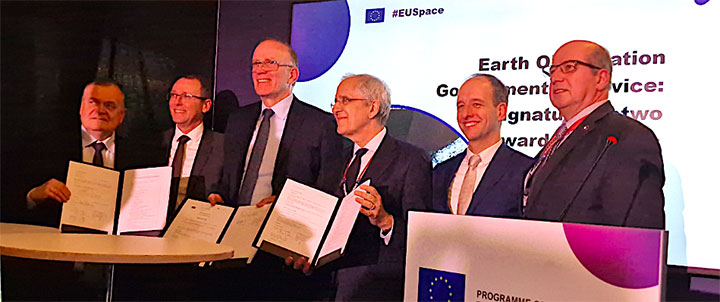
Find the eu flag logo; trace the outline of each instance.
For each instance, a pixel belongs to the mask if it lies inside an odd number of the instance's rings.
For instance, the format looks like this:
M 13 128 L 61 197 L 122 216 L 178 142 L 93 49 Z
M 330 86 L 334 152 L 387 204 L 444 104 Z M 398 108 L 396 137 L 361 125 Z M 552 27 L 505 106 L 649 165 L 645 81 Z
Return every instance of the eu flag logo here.
M 464 301 L 465 287 L 465 275 L 463 274 L 424 268 L 420 267 L 419 272 L 418 297 L 418 301 Z
M 371 9 L 367 9 L 366 12 L 366 18 L 365 23 L 379 23 L 384 22 L 384 17 L 385 9 L 383 8 L 375 8 Z

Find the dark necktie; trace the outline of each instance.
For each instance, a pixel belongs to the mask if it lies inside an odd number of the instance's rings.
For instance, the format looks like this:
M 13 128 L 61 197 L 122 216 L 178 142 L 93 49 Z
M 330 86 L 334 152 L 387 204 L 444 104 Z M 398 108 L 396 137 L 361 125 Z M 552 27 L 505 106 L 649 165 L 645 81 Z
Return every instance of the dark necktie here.
M 104 166 L 103 160 L 102 151 L 106 149 L 106 147 L 104 143 L 97 141 L 96 141 L 91 144 L 95 151 L 93 158 L 92 164 L 98 166 Z
M 358 175 L 360 171 L 361 160 L 363 155 L 369 150 L 365 148 L 360 148 L 355 152 L 355 156 L 353 160 L 348 168 L 345 180 L 345 193 L 348 194 L 354 189 L 357 181 Z
M 270 119 L 275 112 L 270 108 L 264 110 L 262 114 L 263 118 L 258 129 L 257 134 L 245 172 L 242 182 L 238 197 L 238 204 L 250 204 L 257 180 L 260 166 L 262 162 L 263 156 L 266 148 L 269 135 L 270 125 Z
M 172 177 L 170 193 L 170 198 L 168 202 L 168 210 L 167 221 L 170 221 L 174 214 L 177 203 L 178 192 L 179 190 L 179 185 L 182 174 L 182 169 L 184 162 L 185 151 L 186 143 L 191 139 L 187 136 L 183 135 L 178 138 L 178 143 L 172 163 Z

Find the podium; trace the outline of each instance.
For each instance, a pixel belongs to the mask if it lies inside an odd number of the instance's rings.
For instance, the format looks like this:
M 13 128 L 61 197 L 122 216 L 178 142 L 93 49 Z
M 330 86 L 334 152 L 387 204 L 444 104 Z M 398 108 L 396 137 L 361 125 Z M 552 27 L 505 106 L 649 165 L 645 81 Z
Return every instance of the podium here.
M 667 244 L 667 231 L 661 230 L 551 222 L 431 213 L 409 212 L 405 283 L 405 301 L 520 301 L 524 302 L 543 301 L 660 301 L 663 297 Z

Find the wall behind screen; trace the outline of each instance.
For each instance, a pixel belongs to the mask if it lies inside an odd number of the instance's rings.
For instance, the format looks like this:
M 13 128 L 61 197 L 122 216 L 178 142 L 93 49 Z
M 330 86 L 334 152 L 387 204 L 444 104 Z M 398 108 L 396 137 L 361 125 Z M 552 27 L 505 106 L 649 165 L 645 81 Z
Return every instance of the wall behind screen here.
M 213 1 L 192 2 L 102 1 L 93 2 L 57 1 L 2 1 L 1 51 L 2 73 L 1 93 L 2 105 L 1 149 L 2 153 L 2 187 L 1 212 L 3 221 L 25 221 L 33 217 L 23 217 L 24 197 L 29 187 L 41 183 L 31 183 L 43 171 L 28 171 L 24 169 L 26 163 L 43 152 L 34 147 L 52 148 L 54 140 L 62 140 L 67 133 L 79 131 L 79 107 L 84 85 L 98 77 L 113 77 L 123 86 L 127 111 L 120 133 L 130 136 L 141 137 L 148 141 L 156 140 L 161 130 L 171 127 L 166 97 L 173 80 L 182 73 L 194 73 L 213 80 L 217 15 L 217 3 Z

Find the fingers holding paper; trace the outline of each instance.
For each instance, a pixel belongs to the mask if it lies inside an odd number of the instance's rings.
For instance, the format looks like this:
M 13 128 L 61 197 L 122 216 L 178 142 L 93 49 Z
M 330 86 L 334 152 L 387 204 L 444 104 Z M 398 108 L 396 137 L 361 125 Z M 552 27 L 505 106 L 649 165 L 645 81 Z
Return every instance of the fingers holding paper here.
M 208 200 L 211 204 L 213 206 L 219 203 L 224 203 L 224 201 L 221 195 L 216 193 L 213 193 L 208 196 Z
M 365 185 L 360 185 L 359 190 L 355 190 L 356 200 L 361 206 L 360 211 L 363 215 L 367 216 L 372 224 L 379 227 L 384 231 L 388 230 L 392 227 L 393 217 L 384 209 L 381 196 L 373 186 Z
M 275 201 L 277 196 L 274 195 L 264 198 L 259 202 L 255 205 L 259 208 L 272 203 Z
M 52 199 L 63 203 L 68 201 L 70 197 L 71 193 L 68 187 L 62 182 L 54 178 L 49 180 L 42 185 L 31 190 L 28 197 L 34 201 L 39 201 L 47 199 Z
M 285 260 L 285 264 L 288 266 L 292 266 L 294 270 L 301 270 L 304 274 L 309 275 L 310 275 L 310 264 L 307 258 L 305 257 L 299 257 L 296 261 L 292 256 L 288 256 Z

